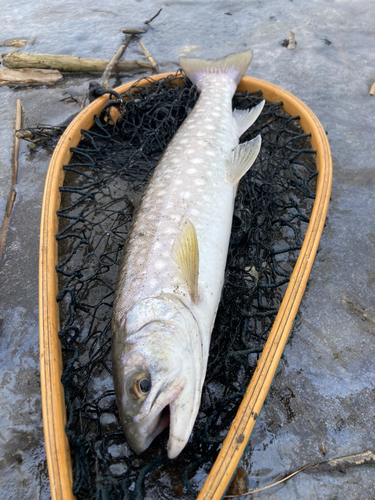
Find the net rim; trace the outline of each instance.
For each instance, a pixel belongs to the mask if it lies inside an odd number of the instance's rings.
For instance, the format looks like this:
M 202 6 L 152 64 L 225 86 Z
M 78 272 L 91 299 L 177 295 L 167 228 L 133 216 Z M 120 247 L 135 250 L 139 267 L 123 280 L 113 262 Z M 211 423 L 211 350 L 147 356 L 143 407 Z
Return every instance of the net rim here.
M 219 500 L 225 492 L 242 456 L 272 381 L 291 329 L 308 280 L 325 222 L 329 202 L 332 180 L 332 163 L 330 149 L 326 134 L 318 119 L 308 106 L 291 93 L 271 83 L 251 77 L 243 77 L 237 90 L 253 92 L 261 90 L 265 99 L 272 104 L 283 100 L 282 109 L 291 116 L 299 116 L 299 124 L 305 133 L 311 134 L 310 142 L 315 150 L 318 175 L 316 197 L 304 241 L 287 289 L 261 357 L 238 411 L 213 467 L 198 496 L 199 500 Z M 58 249 L 55 237 L 58 231 L 58 218 L 56 213 L 60 206 L 61 195 L 59 189 L 65 180 L 63 166 L 69 162 L 72 154 L 70 149 L 78 145 L 83 135 L 81 129 L 91 129 L 94 123 L 94 115 L 98 115 L 109 97 L 104 95 L 82 110 L 67 128 L 56 146 L 48 168 L 42 205 L 40 240 L 39 275 L 39 328 L 42 411 L 46 453 L 52 500 L 71 500 L 75 498 L 72 491 L 73 479 L 71 459 L 68 441 L 65 431 L 66 413 L 64 390 L 61 379 L 63 365 L 60 341 L 58 337 L 60 326 L 58 305 L 56 301 L 58 290 L 58 280 L 55 268 L 58 262 Z M 142 79 L 137 85 L 146 87 L 150 82 L 172 76 L 176 73 L 165 73 Z M 115 89 L 119 93 L 123 93 L 138 81 L 134 80 Z

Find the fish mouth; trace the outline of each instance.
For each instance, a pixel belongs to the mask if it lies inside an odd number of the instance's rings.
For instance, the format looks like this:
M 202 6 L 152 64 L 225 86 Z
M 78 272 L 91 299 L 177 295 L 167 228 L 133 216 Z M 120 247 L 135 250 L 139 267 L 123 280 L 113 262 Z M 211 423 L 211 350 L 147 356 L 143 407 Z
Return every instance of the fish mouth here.
M 170 424 L 173 405 L 173 403 L 179 396 L 185 387 L 186 381 L 186 377 L 176 379 L 165 388 L 155 387 L 145 402 L 144 406 L 139 414 L 134 417 L 134 429 L 131 435 L 127 436 L 133 449 L 138 453 L 145 451 L 156 437 Z

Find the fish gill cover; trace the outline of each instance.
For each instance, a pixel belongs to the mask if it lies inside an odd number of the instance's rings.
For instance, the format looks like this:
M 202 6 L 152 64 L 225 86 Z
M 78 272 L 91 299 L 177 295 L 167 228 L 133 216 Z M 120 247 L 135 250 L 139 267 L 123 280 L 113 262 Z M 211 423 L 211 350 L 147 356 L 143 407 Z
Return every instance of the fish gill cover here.
M 64 369 L 62 379 L 64 385 L 68 420 L 66 428 L 72 454 L 74 483 L 73 491 L 78 499 L 121 499 L 195 498 L 216 457 L 240 403 L 266 341 L 302 244 L 313 203 L 316 173 L 314 155 L 307 137 L 295 120 L 280 109 L 280 104 L 267 104 L 255 125 L 243 135 L 240 142 L 248 141 L 261 133 L 262 147 L 256 162 L 240 183 L 237 195 L 223 291 L 212 336 L 208 366 L 199 413 L 189 443 L 177 459 L 169 460 L 166 452 L 167 428 L 142 455 L 137 455 L 129 448 L 119 422 L 111 373 L 111 322 L 113 297 L 122 253 L 134 211 L 134 200 L 140 196 L 162 153 L 198 98 L 197 89 L 179 72 L 180 80 L 172 76 L 160 81 L 151 81 L 147 87 L 134 86 L 121 96 L 129 99 L 121 106 L 116 98 L 107 104 L 91 129 L 83 132 L 83 138 L 65 169 L 66 173 L 59 216 L 59 262 L 58 266 L 61 330 L 59 334 L 62 343 Z M 233 107 L 246 110 L 261 102 L 261 92 L 251 94 L 235 93 Z M 109 114 L 114 105 L 122 114 L 114 123 Z

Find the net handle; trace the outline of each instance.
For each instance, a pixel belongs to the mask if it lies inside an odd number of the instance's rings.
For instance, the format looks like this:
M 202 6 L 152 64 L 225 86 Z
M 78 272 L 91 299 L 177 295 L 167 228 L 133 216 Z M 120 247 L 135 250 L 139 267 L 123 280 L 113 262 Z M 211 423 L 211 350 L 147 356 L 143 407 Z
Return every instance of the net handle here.
M 317 150 L 317 167 L 319 171 L 316 197 L 310 221 L 302 248 L 279 311 L 269 337 L 243 400 L 213 467 L 198 497 L 199 500 L 220 500 L 225 492 L 241 458 L 271 383 L 299 306 L 319 243 L 328 207 L 332 177 L 332 169 L 329 145 L 324 131 L 318 119 L 304 103 L 287 91 L 264 81 L 244 76 L 237 90 L 254 92 L 261 89 L 265 99 L 272 103 L 284 101 L 283 110 L 291 116 L 300 115 L 300 124 L 304 131 L 311 134 L 312 147 Z M 99 115 L 109 96 L 102 96 L 88 106 L 73 120 L 60 139 L 51 158 L 46 178 L 42 207 L 40 237 L 39 275 L 40 363 L 42 406 L 45 444 L 52 500 L 71 500 L 75 498 L 72 491 L 73 480 L 71 459 L 68 440 L 65 432 L 66 412 L 63 386 L 61 382 L 63 367 L 61 345 L 58 335 L 60 328 L 59 311 L 56 299 L 58 291 L 58 279 L 55 267 L 58 262 L 58 248 L 55 236 L 58 232 L 58 218 L 56 213 L 60 206 L 61 196 L 59 190 L 64 181 L 63 165 L 68 164 L 72 155 L 70 148 L 77 146 L 82 138 L 81 129 L 90 129 L 94 123 L 94 115 Z M 169 77 L 169 73 L 143 79 L 138 86 L 147 86 L 150 81 Z M 136 82 L 132 81 L 115 89 L 121 94 Z

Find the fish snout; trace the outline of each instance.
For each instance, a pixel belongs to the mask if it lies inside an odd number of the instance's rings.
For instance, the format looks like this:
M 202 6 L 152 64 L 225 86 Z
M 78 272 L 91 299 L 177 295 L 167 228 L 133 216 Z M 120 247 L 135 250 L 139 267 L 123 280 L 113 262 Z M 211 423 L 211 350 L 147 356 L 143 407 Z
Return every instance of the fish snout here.
M 177 457 L 186 445 L 189 439 L 199 410 L 201 392 L 197 391 L 193 384 L 187 384 L 183 391 L 181 393 L 170 405 L 170 424 L 169 438 L 167 446 L 168 457 L 172 459 Z

